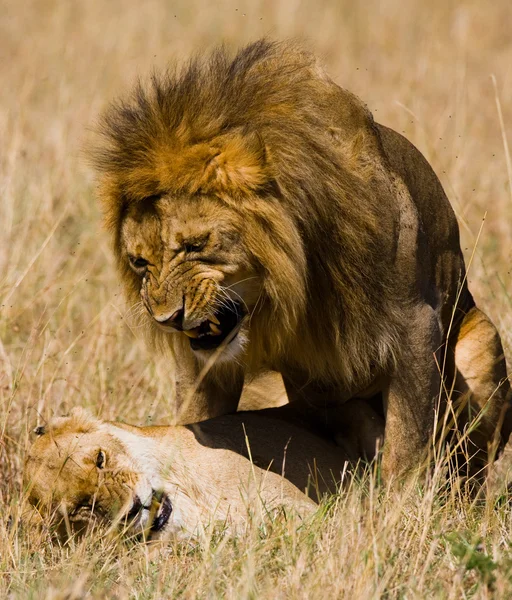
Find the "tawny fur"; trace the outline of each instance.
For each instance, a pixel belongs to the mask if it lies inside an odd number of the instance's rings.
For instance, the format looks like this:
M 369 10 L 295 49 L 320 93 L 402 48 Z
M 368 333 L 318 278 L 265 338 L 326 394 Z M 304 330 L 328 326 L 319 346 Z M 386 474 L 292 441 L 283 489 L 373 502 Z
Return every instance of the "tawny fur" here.
M 365 382 L 370 378 L 369 364 L 389 365 L 399 338 L 399 320 L 394 312 L 393 281 L 384 258 L 392 249 L 392 242 L 377 234 L 383 223 L 393 217 L 372 190 L 372 177 L 378 176 L 361 150 L 364 133 L 356 128 L 357 122 L 363 123 L 371 116 L 360 102 L 353 100 L 354 139 L 340 144 L 332 130 L 338 126 L 344 107 L 334 105 L 341 90 L 321 71 L 314 57 L 298 48 L 261 41 L 241 52 L 233 61 L 222 49 L 207 60 L 196 59 L 184 68 L 153 79 L 148 87 L 138 86 L 131 101 L 115 104 L 105 117 L 102 128 L 108 143 L 95 152 L 95 166 L 103 173 L 101 191 L 107 222 L 118 236 L 124 206 L 162 193 L 185 197 L 196 194 L 215 194 L 255 225 L 247 237 L 250 252 L 270 271 L 264 299 L 260 301 L 251 347 L 254 364 L 279 362 L 280 355 L 300 345 L 301 359 L 313 376 L 338 380 L 341 368 L 345 380 Z M 130 281 L 134 303 L 138 298 L 140 284 L 127 268 L 124 257 L 119 260 L 125 280 Z M 273 242 L 269 248 L 258 234 L 262 227 L 269 229 Z M 331 315 L 328 322 L 317 319 L 313 313 L 320 306 Z M 333 281 L 338 290 L 335 299 L 330 291 Z M 309 319 L 315 319 L 315 329 L 310 328 Z M 263 332 L 272 330 L 271 339 Z
M 217 418 L 207 422 L 186 427 L 138 427 L 103 421 L 78 408 L 69 416 L 55 419 L 39 430 L 27 455 L 24 477 L 29 503 L 44 517 L 55 515 L 57 522 L 64 516 L 72 533 L 95 522 L 124 524 L 131 533 L 151 526 L 151 505 L 157 496 L 166 495 L 172 504 L 172 513 L 166 526 L 151 538 L 169 534 L 192 535 L 218 520 L 225 527 L 236 527 L 248 521 L 251 515 L 268 515 L 284 507 L 295 514 L 308 515 L 326 491 L 335 492 L 347 469 L 348 456 L 333 444 L 279 417 L 273 418 L 273 411 L 241 413 Z M 141 503 L 139 511 L 124 519 L 139 499 Z M 347 449 L 358 458 L 358 448 L 355 443 Z M 98 466 L 98 456 L 101 451 L 101 462 Z
M 269 369 L 281 372 L 291 400 L 319 410 L 354 397 L 382 393 L 386 415 L 386 438 L 383 469 L 386 476 L 420 465 L 432 436 L 439 393 L 457 379 L 456 395 L 471 400 L 482 413 L 485 434 L 478 444 L 485 447 L 499 425 L 509 388 L 499 336 L 486 318 L 474 318 L 475 305 L 467 286 L 457 222 L 437 177 L 419 152 L 396 132 L 375 123 L 364 103 L 329 79 L 313 55 L 293 44 L 260 41 L 245 47 L 233 59 L 222 49 L 137 86 L 131 98 L 113 105 L 103 118 L 103 141 L 92 154 L 100 176 L 100 193 L 123 281 L 134 306 L 141 297 L 155 318 L 164 318 L 184 302 L 191 329 L 222 303 L 222 295 L 238 293 L 251 314 L 234 352 L 227 348 L 221 361 L 201 362 L 190 350 L 186 336 L 159 331 L 154 319 L 146 316 L 147 330 L 155 340 L 172 345 L 177 361 L 177 392 L 181 402 L 192 400 L 195 420 L 236 409 L 245 376 Z M 494 370 L 482 385 L 458 373 L 456 346 L 465 334 L 461 326 L 468 314 L 477 328 L 490 327 L 497 341 L 489 346 L 475 331 L 466 341 L 463 360 L 467 364 L 473 353 L 483 353 Z M 143 280 L 129 268 L 129 253 L 148 256 L 153 269 Z M 186 256 L 186 244 L 206 246 L 208 261 Z

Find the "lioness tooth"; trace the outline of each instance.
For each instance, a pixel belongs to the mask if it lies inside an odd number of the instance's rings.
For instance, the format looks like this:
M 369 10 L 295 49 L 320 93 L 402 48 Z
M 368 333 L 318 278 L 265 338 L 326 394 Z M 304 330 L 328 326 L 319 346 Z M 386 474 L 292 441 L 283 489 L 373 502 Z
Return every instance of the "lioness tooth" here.
M 215 335 L 219 335 L 222 333 L 221 330 L 215 323 L 211 322 L 209 324 L 211 332 Z
M 212 323 L 217 324 L 215 325 L 220 325 L 220 322 L 218 318 L 214 315 L 210 315 L 208 318 L 208 320 Z
M 195 329 L 187 330 L 183 330 L 183 333 L 189 337 L 190 338 L 197 338 L 199 337 L 199 333 L 197 329 L 197 328 Z

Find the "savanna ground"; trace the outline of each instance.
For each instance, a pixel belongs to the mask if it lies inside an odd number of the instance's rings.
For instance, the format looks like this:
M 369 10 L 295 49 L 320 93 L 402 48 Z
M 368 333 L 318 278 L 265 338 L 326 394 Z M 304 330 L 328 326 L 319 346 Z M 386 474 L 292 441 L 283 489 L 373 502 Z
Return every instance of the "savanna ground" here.
M 0 157 L 0 598 L 100 598 L 221 597 L 239 598 L 512 597 L 512 514 L 509 508 L 473 503 L 455 488 L 443 493 L 447 481 L 440 466 L 428 483 L 397 499 L 363 479 L 330 501 L 311 523 L 251 524 L 239 538 L 200 539 L 194 546 L 176 546 L 157 559 L 142 545 L 126 545 L 113 538 L 90 538 L 64 547 L 52 546 L 44 536 L 31 539 L 27 531 L 12 526 L 20 517 L 21 473 L 29 431 L 41 420 L 80 404 L 105 418 L 122 418 L 136 424 L 167 423 L 174 415 L 169 361 L 155 362 L 141 343 L 136 326 L 130 326 L 95 199 L 92 176 L 81 156 L 81 148 L 99 110 L 131 84 L 136 76 L 223 40 L 232 48 L 263 35 L 274 37 L 305 36 L 323 58 L 335 80 L 364 98 L 379 121 L 404 133 L 421 149 L 437 171 L 458 215 L 467 261 L 474 254 L 468 277 L 474 296 L 501 331 L 509 362 L 512 356 L 512 216 L 511 167 L 505 141 L 512 129 L 512 7 L 509 0 L 414 1 L 370 0 L 360 4 L 348 0 L 99 1 L 3 0 L 0 21 L 0 70 L 1 76 Z

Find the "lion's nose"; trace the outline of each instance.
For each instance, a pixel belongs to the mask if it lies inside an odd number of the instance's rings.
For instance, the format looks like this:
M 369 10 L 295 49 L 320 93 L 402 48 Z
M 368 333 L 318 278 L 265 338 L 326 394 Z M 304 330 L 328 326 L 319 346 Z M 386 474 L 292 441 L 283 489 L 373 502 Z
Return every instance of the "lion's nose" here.
M 158 322 L 163 325 L 168 326 L 181 330 L 182 328 L 184 313 L 184 309 L 177 309 L 171 316 L 164 320 L 155 317 Z

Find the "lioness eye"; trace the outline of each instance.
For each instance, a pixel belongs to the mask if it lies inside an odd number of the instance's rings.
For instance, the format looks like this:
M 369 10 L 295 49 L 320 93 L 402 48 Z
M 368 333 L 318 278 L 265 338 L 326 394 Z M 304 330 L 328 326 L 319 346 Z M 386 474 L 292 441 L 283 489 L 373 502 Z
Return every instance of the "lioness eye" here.
M 104 451 L 100 450 L 99 449 L 96 459 L 96 465 L 99 469 L 103 469 L 105 465 L 106 461 L 106 455 Z

